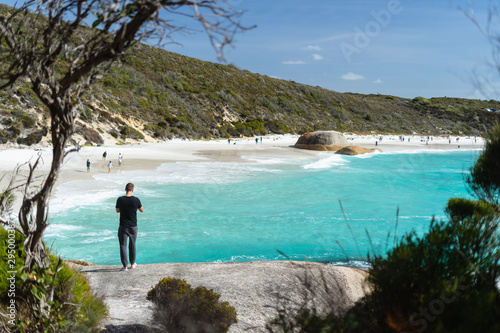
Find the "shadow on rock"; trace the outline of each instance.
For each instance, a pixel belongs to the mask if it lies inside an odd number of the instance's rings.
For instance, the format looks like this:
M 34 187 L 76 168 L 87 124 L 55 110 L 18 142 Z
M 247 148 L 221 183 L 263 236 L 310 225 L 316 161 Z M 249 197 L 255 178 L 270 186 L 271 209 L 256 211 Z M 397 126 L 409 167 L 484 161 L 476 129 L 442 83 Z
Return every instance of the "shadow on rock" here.
M 165 331 L 158 329 L 139 324 L 133 324 L 131 325 L 108 325 L 101 331 L 99 332 L 104 333 L 160 333 Z

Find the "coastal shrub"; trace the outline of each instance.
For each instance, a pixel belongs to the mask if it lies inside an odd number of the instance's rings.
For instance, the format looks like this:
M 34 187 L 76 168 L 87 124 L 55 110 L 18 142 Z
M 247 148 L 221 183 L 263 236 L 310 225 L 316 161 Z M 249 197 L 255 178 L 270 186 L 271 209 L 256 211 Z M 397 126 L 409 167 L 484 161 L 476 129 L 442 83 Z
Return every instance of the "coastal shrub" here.
M 13 126 L 11 126 L 6 130 L 8 131 L 14 136 L 19 136 L 21 134 L 21 130 L 17 127 L 17 124 L 13 124 Z
M 33 117 L 26 113 L 23 113 L 21 117 L 17 119 L 21 122 L 21 123 L 24 128 L 29 128 L 33 127 L 36 123 L 36 119 L 33 118 Z
M 265 126 L 268 132 L 272 133 L 281 134 L 292 133 L 293 131 L 291 128 L 284 123 L 279 121 L 274 120 L 269 122 L 265 124 Z
M 14 138 L 12 134 L 9 131 L 5 130 L 1 130 L 0 133 L 0 144 L 4 144 L 10 141 Z
M 248 120 L 243 123 L 239 123 L 235 122 L 233 123 L 235 132 L 239 135 L 248 136 L 260 135 L 264 135 L 268 132 L 267 131 L 262 120 L 256 119 L 252 120 Z
M 479 199 L 489 203 L 500 213 L 500 130 L 500 126 L 497 125 L 487 134 L 485 148 L 475 164 L 470 170 L 470 174 L 466 176 L 466 181 L 473 194 Z
M 368 280 L 373 288 L 372 292 L 351 311 L 356 323 L 366 331 L 372 328 L 376 331 L 445 332 L 499 331 L 500 297 L 494 281 L 499 277 L 497 251 L 500 241 L 497 237 L 499 219 L 479 218 L 475 216 L 465 220 L 445 222 L 432 221 L 429 232 L 422 237 L 418 237 L 413 232 L 405 235 L 398 245 L 388 253 L 386 258 L 378 257 L 374 259 Z
M 227 302 L 219 302 L 220 295 L 212 290 L 202 286 L 197 287 L 193 289 L 185 280 L 169 277 L 159 280 L 157 285 L 148 292 L 147 299 L 151 301 L 155 304 L 153 315 L 156 320 L 165 326 L 169 332 L 188 333 L 198 333 L 209 332 L 213 333 L 226 332 L 232 324 L 237 322 L 236 315 L 236 310 Z
M 0 325 L 5 331 L 18 332 L 93 332 L 98 330 L 99 323 L 108 313 L 107 307 L 102 299 L 93 293 L 84 276 L 65 265 L 60 258 L 50 254 L 50 265 L 46 270 L 36 266 L 29 273 L 23 270 L 24 261 L 26 256 L 23 248 L 24 236 L 13 229 L 7 230 L 0 228 L 0 291 L 0 300 L 2 312 L 11 304 L 15 304 L 15 310 L 8 310 L 7 316 L 0 316 Z
M 83 107 L 80 113 L 80 115 L 83 119 L 90 120 L 91 120 L 93 116 L 92 114 L 92 110 L 88 107 Z
M 418 96 L 420 97 L 415 97 L 412 101 L 412 102 L 417 103 L 423 105 L 428 105 L 432 103 L 427 99 L 423 97 Z
M 30 133 L 25 137 L 19 137 L 18 136 L 17 141 L 19 144 L 30 145 L 40 142 L 43 137 L 47 134 L 47 128 L 45 127 L 40 130 L 35 130 Z
M 343 326 L 344 326 L 342 317 L 331 313 L 324 315 L 319 315 L 315 309 L 302 308 L 296 315 L 289 317 L 285 312 L 279 312 L 278 315 L 266 324 L 266 330 L 270 333 L 281 332 L 285 333 L 298 332 L 304 333 L 331 332 L 342 332 Z

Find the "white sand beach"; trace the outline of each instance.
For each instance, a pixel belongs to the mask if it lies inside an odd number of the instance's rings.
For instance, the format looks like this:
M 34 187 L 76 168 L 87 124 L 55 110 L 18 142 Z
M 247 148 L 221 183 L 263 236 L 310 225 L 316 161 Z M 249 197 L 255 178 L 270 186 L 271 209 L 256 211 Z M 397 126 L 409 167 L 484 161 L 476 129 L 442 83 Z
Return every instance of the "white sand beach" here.
M 71 180 L 82 179 L 90 179 L 97 173 L 108 173 L 107 162 L 112 161 L 112 173 L 131 170 L 151 170 L 163 163 L 186 161 L 204 161 L 235 162 L 242 161 L 244 156 L 250 157 L 255 156 L 283 158 L 314 158 L 321 152 L 301 149 L 293 147 L 299 136 L 294 135 L 273 135 L 262 137 L 257 144 L 254 138 L 244 138 L 232 139 L 229 145 L 226 139 L 205 141 L 199 140 L 174 140 L 158 143 L 146 143 L 127 145 L 119 145 L 87 146 L 81 148 L 79 152 L 70 153 L 67 157 L 59 175 L 59 183 Z M 405 136 L 403 142 L 398 136 L 360 135 L 345 133 L 344 135 L 350 144 L 367 148 L 378 148 L 384 152 L 434 150 L 481 149 L 484 144 L 483 138 L 467 137 L 447 137 Z M 51 157 L 51 147 L 26 147 L 22 149 L 0 148 L 0 176 L 11 172 L 19 165 L 21 171 L 28 171 L 28 162 L 34 163 L 37 157 L 41 156 L 42 162 L 37 171 L 46 172 L 50 169 Z M 91 172 L 87 173 L 86 166 L 87 158 L 91 163 Z M 121 153 L 123 157 L 123 164 L 118 167 L 118 157 Z M 5 179 L 0 184 L 0 188 L 5 188 Z M 102 157 L 104 152 L 108 154 L 105 162 Z M 69 150 L 76 147 L 68 147 Z

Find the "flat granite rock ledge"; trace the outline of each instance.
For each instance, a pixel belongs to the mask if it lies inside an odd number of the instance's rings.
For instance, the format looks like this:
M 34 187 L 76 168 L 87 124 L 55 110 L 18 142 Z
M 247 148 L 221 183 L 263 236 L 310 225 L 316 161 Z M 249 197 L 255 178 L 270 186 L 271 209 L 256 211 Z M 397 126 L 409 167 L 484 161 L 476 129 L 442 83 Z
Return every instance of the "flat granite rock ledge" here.
M 230 327 L 229 333 L 246 332 L 265 332 L 265 324 L 277 314 L 276 309 L 280 298 L 287 297 L 294 301 L 301 301 L 304 289 L 302 282 L 305 276 L 313 283 L 314 289 L 334 298 L 339 311 L 344 311 L 365 294 L 366 290 L 365 280 L 369 272 L 358 269 L 314 263 L 282 261 L 260 261 L 256 262 L 226 263 L 176 263 L 140 265 L 135 269 L 124 272 L 120 271 L 121 265 L 111 266 L 78 266 L 87 277 L 91 286 L 96 293 L 103 296 L 109 307 L 110 313 L 103 323 L 104 332 L 163 332 L 162 328 L 152 321 L 153 304 L 146 299 L 147 293 L 161 279 L 168 276 L 186 280 L 192 287 L 203 286 L 213 290 L 221 295 L 220 300 L 229 302 L 236 309 L 238 322 Z M 328 281 L 328 286 L 323 285 L 324 280 Z

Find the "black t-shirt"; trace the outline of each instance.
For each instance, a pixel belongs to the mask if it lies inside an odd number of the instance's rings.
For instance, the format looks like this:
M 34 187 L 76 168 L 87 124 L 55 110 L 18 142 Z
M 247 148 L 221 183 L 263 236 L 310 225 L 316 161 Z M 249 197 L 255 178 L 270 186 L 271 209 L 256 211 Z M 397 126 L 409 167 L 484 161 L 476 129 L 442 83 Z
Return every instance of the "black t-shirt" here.
M 134 196 L 126 197 L 128 196 L 123 196 L 118 198 L 116 204 L 116 208 L 120 209 L 120 226 L 125 227 L 137 227 L 137 210 L 141 208 L 142 204 L 138 198 Z

